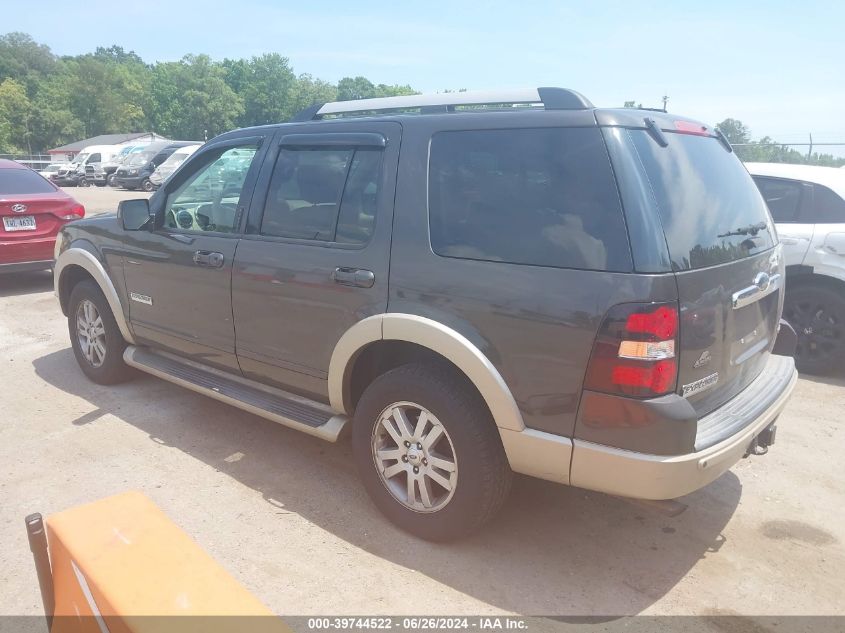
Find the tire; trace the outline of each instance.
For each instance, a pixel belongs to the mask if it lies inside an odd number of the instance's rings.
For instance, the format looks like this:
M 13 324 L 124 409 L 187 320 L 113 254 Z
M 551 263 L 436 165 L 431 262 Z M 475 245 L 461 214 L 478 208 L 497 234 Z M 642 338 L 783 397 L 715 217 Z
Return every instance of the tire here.
M 120 331 L 107 301 L 99 287 L 91 280 L 84 280 L 73 287 L 70 295 L 68 313 L 68 327 L 74 354 L 81 369 L 89 379 L 98 384 L 109 385 L 128 381 L 133 375 L 133 370 L 123 362 L 123 353 L 127 345 Z M 98 346 L 91 346 L 97 348 L 87 353 L 80 338 L 90 340 L 92 335 L 96 335 L 102 349 L 101 353 Z M 85 335 L 79 333 L 86 321 L 89 326 Z M 92 305 L 95 312 L 89 312 Z M 99 329 L 97 326 L 98 320 L 94 317 L 99 317 Z
M 141 185 L 141 189 L 146 192 L 150 192 L 154 190 L 154 186 L 153 183 L 148 179 L 150 178 L 146 178 L 142 181 Z
M 499 511 L 510 490 L 512 475 L 496 426 L 484 402 L 463 376 L 446 364 L 407 364 L 389 371 L 374 380 L 363 393 L 355 412 L 352 431 L 353 449 L 359 474 L 373 502 L 386 517 L 402 529 L 426 540 L 445 541 L 460 538 L 478 530 Z M 395 421 L 399 418 L 390 415 L 398 407 L 410 423 L 403 435 Z M 414 508 L 410 507 L 408 477 L 414 477 L 413 494 Z M 424 410 L 428 416 L 423 431 L 418 430 L 419 414 Z M 392 426 L 392 435 L 384 425 L 383 417 Z M 448 484 L 449 488 L 438 483 L 438 479 Z
M 796 366 L 800 372 L 811 374 L 826 374 L 840 366 L 845 358 L 845 293 L 837 289 L 816 284 L 809 284 L 795 288 L 788 288 L 785 296 L 783 317 L 795 330 L 798 336 L 798 341 L 795 356 Z
M 107 177 L 107 181 L 106 182 L 108 186 L 112 187 L 116 187 L 116 174 L 112 174 Z
M 90 186 L 90 184 L 87 179 L 83 177 L 78 180 L 77 186 L 80 187 L 86 187 Z

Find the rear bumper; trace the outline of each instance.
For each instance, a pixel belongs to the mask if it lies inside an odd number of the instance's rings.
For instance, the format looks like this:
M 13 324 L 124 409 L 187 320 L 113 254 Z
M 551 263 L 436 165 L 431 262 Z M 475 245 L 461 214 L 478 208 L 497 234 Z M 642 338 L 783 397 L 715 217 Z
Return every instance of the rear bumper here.
M 34 237 L 21 235 L 17 235 L 17 239 L 0 240 L 0 272 L 18 272 L 22 270 L 38 270 L 52 267 L 56 235 L 51 235 Z
M 640 453 L 575 439 L 573 443 L 570 478 L 571 485 L 621 496 L 653 500 L 674 498 L 688 494 L 710 483 L 728 470 L 746 453 L 753 439 L 774 422 L 786 405 L 797 381 L 793 360 L 787 357 L 772 357 L 776 367 L 763 373 L 777 372 L 783 376 L 777 395 L 768 405 L 750 412 L 747 407 L 760 392 L 753 389 L 743 401 L 741 394 L 714 414 L 723 413 L 727 419 L 747 413 L 754 418 L 728 437 L 693 453 L 671 456 Z M 761 374 L 761 380 L 768 381 L 772 376 Z

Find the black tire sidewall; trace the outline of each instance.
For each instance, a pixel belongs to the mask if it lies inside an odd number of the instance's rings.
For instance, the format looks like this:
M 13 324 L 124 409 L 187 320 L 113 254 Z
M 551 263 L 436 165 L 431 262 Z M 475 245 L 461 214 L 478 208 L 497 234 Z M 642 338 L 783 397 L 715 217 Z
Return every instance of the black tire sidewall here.
M 68 327 L 73 352 L 80 367 L 85 375 L 94 382 L 100 384 L 115 384 L 127 380 L 131 375 L 130 368 L 123 362 L 123 352 L 127 346 L 108 303 L 100 288 L 93 281 L 87 280 L 79 283 L 72 289 L 68 304 Z M 91 301 L 95 306 L 103 322 L 106 342 L 106 357 L 101 366 L 95 367 L 88 362 L 81 350 L 77 335 L 76 326 L 77 311 L 80 303 L 86 299 Z
M 785 314 L 789 309 L 790 305 L 811 298 L 824 306 L 826 310 L 838 312 L 845 319 L 845 298 L 837 290 L 820 285 L 810 285 L 787 290 L 784 309 Z M 814 359 L 803 356 L 796 356 L 796 365 L 800 372 L 811 374 L 822 374 L 830 372 L 841 364 L 845 353 L 845 341 L 840 341 L 839 347 L 826 358 L 822 359 Z M 796 323 L 790 323 L 796 331 L 800 344 L 805 335 L 801 325 Z
M 353 448 L 360 477 L 372 499 L 385 516 L 405 530 L 428 540 L 438 541 L 459 538 L 479 528 L 497 511 L 510 485 L 510 474 L 497 429 L 483 401 L 450 367 L 437 367 L 413 364 L 400 367 L 383 374 L 368 387 L 357 406 L 353 424 Z M 458 470 L 457 484 L 453 496 L 443 509 L 432 513 L 416 512 L 404 506 L 390 494 L 376 469 L 372 454 L 371 436 L 380 414 L 389 404 L 407 400 L 425 407 L 442 423 L 451 439 L 456 455 Z

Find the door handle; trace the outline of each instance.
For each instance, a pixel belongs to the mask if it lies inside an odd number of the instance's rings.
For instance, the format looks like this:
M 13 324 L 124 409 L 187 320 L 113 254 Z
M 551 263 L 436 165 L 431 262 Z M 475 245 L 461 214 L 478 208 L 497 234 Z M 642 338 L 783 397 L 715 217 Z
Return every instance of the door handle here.
M 371 270 L 342 267 L 336 267 L 332 273 L 331 276 L 335 283 L 348 286 L 371 288 L 374 284 L 374 274 Z
M 211 268 L 219 268 L 223 266 L 224 260 L 223 254 L 218 252 L 205 251 L 199 250 L 194 253 L 193 258 L 194 263 L 199 266 Z

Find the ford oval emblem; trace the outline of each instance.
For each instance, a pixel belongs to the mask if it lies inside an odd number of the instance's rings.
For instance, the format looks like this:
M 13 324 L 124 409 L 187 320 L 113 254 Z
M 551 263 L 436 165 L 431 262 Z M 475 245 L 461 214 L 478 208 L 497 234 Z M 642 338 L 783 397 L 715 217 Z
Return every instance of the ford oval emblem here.
M 27 206 L 23 204 L 15 204 L 11 206 L 11 210 L 16 213 L 23 213 L 27 210 Z
M 770 275 L 764 272 L 760 272 L 754 279 L 754 284 L 758 287 L 761 292 L 767 290 L 770 284 Z

